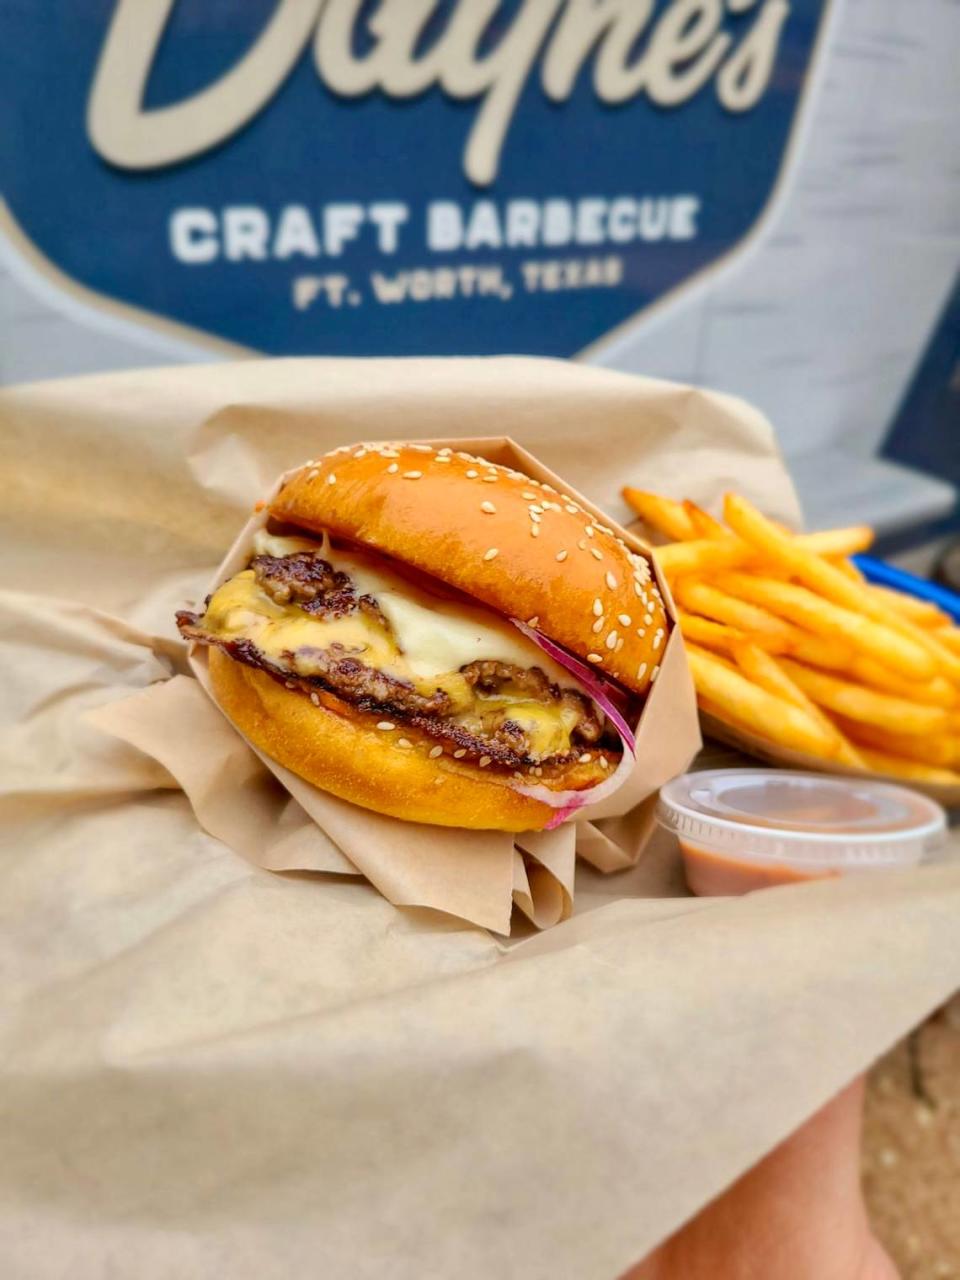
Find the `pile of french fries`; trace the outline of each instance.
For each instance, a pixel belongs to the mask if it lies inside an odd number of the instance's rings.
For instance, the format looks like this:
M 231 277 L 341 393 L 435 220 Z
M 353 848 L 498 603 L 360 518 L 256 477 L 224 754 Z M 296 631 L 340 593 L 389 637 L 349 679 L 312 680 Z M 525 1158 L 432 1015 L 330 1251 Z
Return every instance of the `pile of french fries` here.
M 717 720 L 777 746 L 861 770 L 928 784 L 960 785 L 960 627 L 931 603 L 866 582 L 849 557 L 869 548 L 873 530 L 861 526 L 796 536 L 766 517 L 742 496 L 726 495 L 723 524 L 694 504 L 626 487 L 623 496 L 651 532 L 670 540 L 653 548 L 657 561 L 673 592 L 701 709 Z

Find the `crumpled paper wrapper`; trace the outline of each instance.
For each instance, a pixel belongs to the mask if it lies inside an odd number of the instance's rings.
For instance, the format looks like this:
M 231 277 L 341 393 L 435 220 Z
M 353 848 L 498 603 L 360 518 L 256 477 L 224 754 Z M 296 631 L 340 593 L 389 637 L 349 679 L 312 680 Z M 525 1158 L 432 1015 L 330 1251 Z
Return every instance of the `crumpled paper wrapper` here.
M 212 760 L 209 716 L 174 683 L 102 709 L 92 719 L 103 730 L 131 742 L 166 765 L 182 782 L 202 826 L 267 869 L 361 873 L 397 906 L 430 907 L 507 935 L 514 905 L 540 929 L 569 917 L 574 902 L 576 853 L 603 871 L 622 870 L 638 861 L 652 828 L 643 803 L 667 781 L 688 767 L 700 745 L 696 703 L 679 629 L 674 627 L 661 651 L 659 672 L 647 695 L 636 730 L 634 769 L 614 795 L 586 807 L 559 829 L 518 835 L 492 831 L 465 831 L 401 821 L 360 808 L 310 785 L 250 744 L 251 749 L 319 828 L 318 840 L 291 839 L 287 827 L 295 818 L 287 807 L 283 822 L 271 829 L 274 813 L 258 803 L 259 792 L 234 783 L 236 744 L 225 741 L 215 755 L 226 755 L 232 764 L 215 770 L 216 784 L 199 791 L 191 783 L 197 767 L 192 748 L 182 746 L 203 739 L 206 760 Z M 556 476 L 509 438 L 430 441 L 437 448 L 453 443 L 488 461 L 511 467 L 570 496 L 599 521 L 610 520 L 563 478 Z M 287 478 L 281 476 L 236 537 L 207 587 L 210 592 L 247 565 L 256 532 L 268 524 L 269 506 Z M 215 700 L 208 672 L 208 650 L 196 644 L 190 651 L 190 667 L 206 694 Z M 646 547 L 618 525 L 614 529 L 634 551 L 644 555 Z M 672 602 L 665 582 L 656 576 L 669 616 L 675 621 Z
M 310 455 L 319 422 L 333 442 L 406 433 L 412 403 L 422 437 L 504 430 L 614 515 L 621 482 L 687 493 L 707 505 L 734 483 L 779 519 L 797 519 L 793 498 L 762 418 L 736 401 L 683 387 L 543 361 L 309 361 L 180 368 L 40 384 L 0 391 L 4 588 L 0 598 L 4 723 L 0 730 L 0 948 L 7 1016 L 0 1027 L 0 1246 L 9 1275 L 94 1280 L 135 1270 L 139 1280 L 226 1273 L 238 1280 L 287 1280 L 291 1276 L 610 1280 L 655 1246 L 960 985 L 960 866 L 955 859 L 915 870 L 781 888 L 734 900 L 685 898 L 673 841 L 657 833 L 636 865 L 610 877 L 580 863 L 573 917 L 540 934 L 523 925 L 509 941 L 427 908 L 396 908 L 347 868 L 302 809 L 221 718 L 189 674 L 171 622 L 174 608 L 202 595 L 224 548 L 272 477 Z M 136 737 L 150 718 L 130 715 L 128 742 L 102 733 L 89 717 L 131 696 L 166 699 L 168 721 L 193 726 L 164 761 Z M 328 871 L 267 873 L 251 859 L 268 840 L 280 867 L 328 859 Z M 258 816 L 235 849 L 219 838 L 246 802 Z M 366 430 L 376 400 L 379 430 Z

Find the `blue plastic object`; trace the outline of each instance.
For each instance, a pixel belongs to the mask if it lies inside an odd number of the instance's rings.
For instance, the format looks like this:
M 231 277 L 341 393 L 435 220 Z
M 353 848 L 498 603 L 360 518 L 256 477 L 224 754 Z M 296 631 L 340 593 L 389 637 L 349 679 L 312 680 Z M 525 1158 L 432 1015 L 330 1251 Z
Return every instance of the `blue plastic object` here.
M 885 586 L 930 602 L 952 616 L 955 622 L 960 622 L 960 595 L 948 588 L 922 578 L 870 556 L 860 555 L 853 557 L 854 563 L 870 582 Z

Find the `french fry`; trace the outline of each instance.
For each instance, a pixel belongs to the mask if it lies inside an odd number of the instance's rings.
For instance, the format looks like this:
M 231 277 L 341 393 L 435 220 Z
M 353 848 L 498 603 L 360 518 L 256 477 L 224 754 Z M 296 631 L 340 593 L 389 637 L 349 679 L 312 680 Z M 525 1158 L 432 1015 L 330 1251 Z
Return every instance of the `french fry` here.
M 886 626 L 822 598 L 806 587 L 769 579 L 757 578 L 739 573 L 722 576 L 717 582 L 719 589 L 741 600 L 754 604 L 821 636 L 837 638 L 912 679 L 928 680 L 937 673 L 934 657 L 912 638 L 902 634 L 900 627 Z
M 890 627 L 905 637 L 925 648 L 943 675 L 955 684 L 960 685 L 960 655 L 941 643 L 939 638 L 940 630 L 929 630 L 918 626 L 907 618 L 890 613 L 889 618 Z
M 950 616 L 928 601 L 876 584 L 869 586 L 870 594 L 881 603 L 919 626 L 936 629 L 952 625 Z
M 794 750 L 829 758 L 835 754 L 835 739 L 820 722 L 792 704 L 757 687 L 715 655 L 692 645 L 688 649 L 689 662 L 698 693 L 720 711 L 721 716 L 745 727 L 759 736 Z
M 622 495 L 627 503 L 644 522 L 674 541 L 692 540 L 698 536 L 696 528 L 681 503 L 644 491 L 627 486 L 623 488 Z
M 942 629 L 937 631 L 936 638 L 940 645 L 949 651 L 960 655 L 960 628 L 954 626 L 948 629 Z
M 859 584 L 850 580 L 832 565 L 795 544 L 794 540 L 782 533 L 747 501 L 738 495 L 728 494 L 725 500 L 725 516 L 729 524 L 739 535 L 773 560 L 787 568 L 805 586 L 825 598 L 824 603 L 831 603 L 853 615 L 860 615 L 889 631 L 897 630 L 909 647 L 886 645 L 886 652 L 877 652 L 872 655 L 914 678 L 927 679 L 937 673 L 931 653 L 921 653 L 922 646 L 906 635 L 899 619 L 890 616 L 889 610 Z M 864 637 L 869 641 L 869 632 L 863 632 Z
M 873 659 L 861 654 L 853 657 L 848 666 L 850 673 L 860 682 L 905 699 L 930 705 L 952 708 L 958 704 L 958 690 L 941 674 L 926 682 L 907 681 Z M 810 665 L 819 666 L 825 664 L 811 663 L 797 651 L 794 655 Z
M 697 531 L 697 537 L 709 538 L 732 539 L 735 535 L 718 520 L 689 499 L 683 501 L 684 510 Z
M 862 749 L 861 753 L 866 763 L 872 771 L 917 783 L 951 786 L 960 785 L 960 772 L 933 766 L 871 749 Z
M 675 585 L 673 593 L 686 610 L 703 615 L 716 621 L 726 623 L 743 631 L 779 638 L 785 641 L 792 639 L 792 630 L 787 623 L 764 608 L 758 608 L 715 586 L 688 579 L 680 579 Z
M 783 698 L 798 707 L 822 725 L 834 740 L 834 755 L 838 761 L 859 768 L 865 768 L 862 756 L 838 726 L 818 707 L 807 696 L 791 678 L 776 659 L 757 646 L 746 640 L 734 643 L 733 650 L 735 660 L 746 676 L 770 693 Z
M 749 639 L 747 633 L 721 623 L 689 613 L 682 609 L 678 609 L 677 614 L 681 631 L 686 641 L 696 643 L 706 648 L 728 654 L 732 651 L 732 646 L 738 641 Z
M 684 574 L 701 574 L 724 569 L 741 564 L 744 559 L 744 551 L 749 556 L 749 548 L 744 548 L 739 540 L 731 537 L 727 539 L 696 539 L 684 542 L 674 542 L 654 548 L 654 555 L 663 573 L 671 578 Z
M 841 731 L 858 744 L 888 754 L 940 767 L 952 767 L 960 762 L 960 738 L 935 735 L 920 735 L 910 736 L 891 732 L 874 725 L 849 720 L 832 714 L 831 719 Z
M 869 689 L 821 672 L 815 671 L 789 659 L 781 659 L 785 671 L 814 702 L 851 720 L 876 725 L 899 735 L 948 734 L 951 715 L 943 708 L 917 704 Z
M 793 539 L 795 543 L 809 553 L 832 559 L 844 559 L 867 550 L 873 544 L 874 538 L 873 530 L 866 526 L 848 527 L 797 535 Z

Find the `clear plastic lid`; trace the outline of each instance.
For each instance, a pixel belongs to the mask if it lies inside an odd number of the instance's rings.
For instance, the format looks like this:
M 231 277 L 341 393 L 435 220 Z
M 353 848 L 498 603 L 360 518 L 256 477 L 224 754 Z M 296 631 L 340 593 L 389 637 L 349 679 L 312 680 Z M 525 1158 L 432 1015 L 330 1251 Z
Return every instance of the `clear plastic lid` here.
M 687 773 L 662 787 L 656 815 L 660 823 L 686 843 L 729 857 L 761 863 L 786 863 L 803 868 L 844 870 L 913 864 L 942 845 L 946 835 L 946 815 L 938 803 L 904 787 L 871 780 L 782 770 L 744 768 Z

